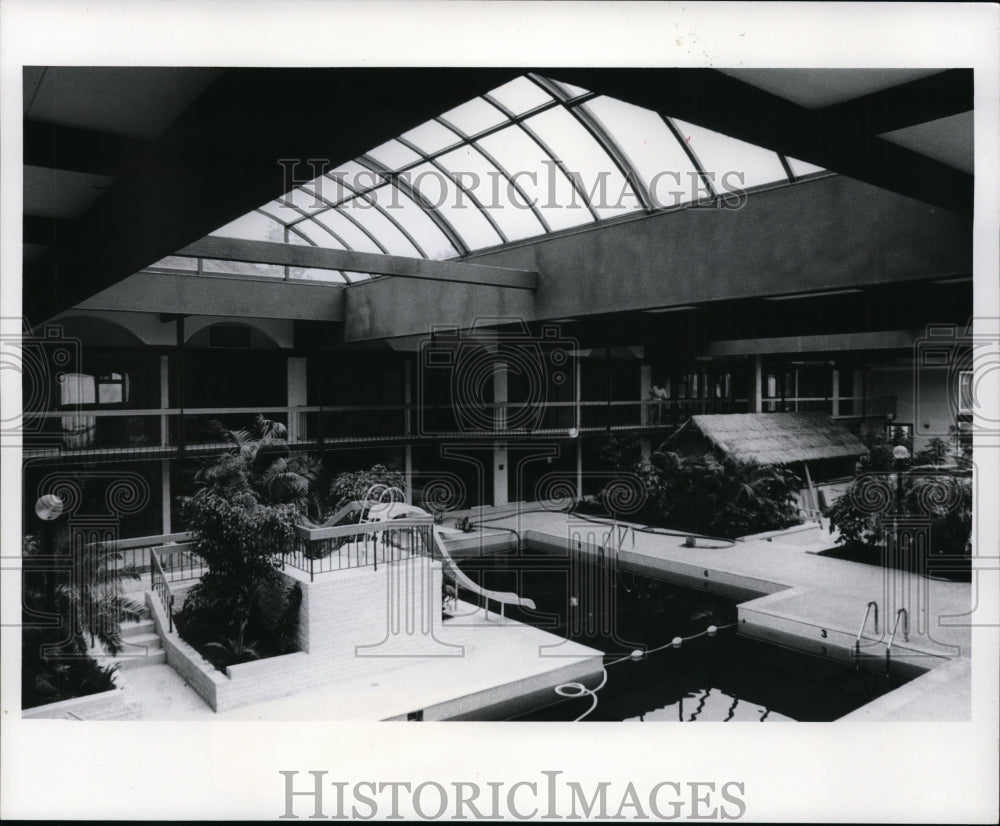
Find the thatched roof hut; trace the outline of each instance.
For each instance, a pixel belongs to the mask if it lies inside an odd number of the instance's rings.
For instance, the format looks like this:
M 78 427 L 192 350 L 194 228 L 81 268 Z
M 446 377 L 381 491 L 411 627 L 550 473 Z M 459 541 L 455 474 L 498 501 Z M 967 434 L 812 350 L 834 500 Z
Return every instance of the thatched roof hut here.
M 743 460 L 754 460 L 763 464 L 787 465 L 792 463 L 834 459 L 855 459 L 868 453 L 868 448 L 858 438 L 827 414 L 814 412 L 782 412 L 778 413 L 717 414 L 695 415 L 665 441 L 663 447 L 683 451 L 698 447 L 700 441 L 702 450 L 709 446 L 727 455 Z

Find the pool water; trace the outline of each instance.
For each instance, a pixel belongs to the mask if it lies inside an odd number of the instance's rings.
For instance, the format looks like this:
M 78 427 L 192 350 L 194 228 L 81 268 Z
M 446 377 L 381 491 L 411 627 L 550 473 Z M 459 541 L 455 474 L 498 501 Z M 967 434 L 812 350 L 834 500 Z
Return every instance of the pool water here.
M 490 590 L 513 591 L 536 602 L 536 611 L 506 607 L 505 616 L 604 652 L 608 679 L 598 694 L 598 706 L 584 719 L 593 721 L 760 722 L 835 720 L 898 686 L 906 680 L 747 638 L 736 631 L 736 604 L 730 599 L 617 569 L 613 564 L 597 564 L 575 557 L 527 548 L 463 560 L 458 564 L 469 577 Z M 587 711 L 593 701 L 587 696 L 564 700 L 553 692 L 552 703 L 515 719 L 532 721 L 572 720 Z M 636 649 L 650 650 L 668 646 L 636 661 L 629 656 Z M 712 624 L 719 629 L 712 637 L 704 633 Z M 683 640 L 678 648 L 670 644 L 677 636 Z

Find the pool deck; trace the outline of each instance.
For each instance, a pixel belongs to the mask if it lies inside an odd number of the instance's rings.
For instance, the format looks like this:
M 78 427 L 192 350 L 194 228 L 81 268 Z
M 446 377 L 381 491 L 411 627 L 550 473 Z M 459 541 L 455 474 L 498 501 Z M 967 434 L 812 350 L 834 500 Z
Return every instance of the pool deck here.
M 963 617 L 971 611 L 971 584 L 933 579 L 916 574 L 816 555 L 814 538 L 804 542 L 758 539 L 740 541 L 729 547 L 684 547 L 684 538 L 635 531 L 615 557 L 623 570 L 633 570 L 737 598 L 740 633 L 849 662 L 854 656 L 856 639 L 869 601 L 875 600 L 879 608 L 878 633 L 869 618 L 859 651 L 866 667 L 885 668 L 886 651 L 898 609 L 907 608 L 910 634 L 904 635 L 902 622 L 892 642 L 890 668 L 912 673 L 929 672 L 881 700 L 877 720 L 961 721 L 969 719 L 969 690 L 970 627 Z M 528 539 L 553 548 L 566 546 L 567 540 L 585 553 L 597 554 L 604 527 L 557 511 L 536 511 L 537 506 L 524 505 L 522 512 L 484 508 L 471 513 L 471 518 L 489 518 L 488 525 L 515 529 Z M 867 706 L 852 715 L 852 719 L 877 719 Z
M 405 720 L 417 708 L 423 721 L 474 719 L 503 719 L 555 698 L 554 686 L 579 680 L 590 686 L 599 682 L 603 663 L 603 653 L 491 613 L 488 619 L 480 608 L 459 602 L 459 616 L 445 622 L 439 633 L 440 641 L 464 645 L 462 657 L 425 657 L 401 660 L 399 666 L 373 675 L 339 680 L 325 687 L 215 713 L 170 665 L 150 665 L 128 671 L 124 679 L 126 693 L 142 707 L 142 720 L 158 721 L 213 720 L 224 721 L 358 721 Z M 558 657 L 546 648 L 559 643 Z

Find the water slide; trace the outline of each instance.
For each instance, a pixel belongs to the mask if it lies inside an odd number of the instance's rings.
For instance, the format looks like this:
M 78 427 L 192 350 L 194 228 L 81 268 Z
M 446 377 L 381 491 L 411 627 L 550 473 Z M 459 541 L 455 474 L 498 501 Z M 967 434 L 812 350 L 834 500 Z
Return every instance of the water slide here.
M 448 572 L 452 579 L 460 586 L 471 592 L 504 605 L 509 604 L 534 610 L 536 606 L 532 599 L 519 597 L 515 592 L 501 592 L 483 588 L 464 573 L 450 555 L 445 547 L 441 537 L 441 529 L 435 525 L 432 530 L 436 547 L 442 558 Z
M 383 485 L 375 485 L 366 493 L 365 502 L 353 502 L 332 517 L 333 522 L 355 509 L 365 510 L 361 522 L 386 522 L 397 518 L 431 516 L 428 512 L 419 506 L 411 505 L 399 500 L 403 498 L 402 491 Z M 537 607 L 532 599 L 519 597 L 515 592 L 501 592 L 483 588 L 467 576 L 459 567 L 447 550 L 442 539 L 447 530 L 437 525 L 432 525 L 432 532 L 436 548 L 442 559 L 445 570 L 453 581 L 463 588 L 477 595 L 504 605 L 513 605 L 533 610 Z

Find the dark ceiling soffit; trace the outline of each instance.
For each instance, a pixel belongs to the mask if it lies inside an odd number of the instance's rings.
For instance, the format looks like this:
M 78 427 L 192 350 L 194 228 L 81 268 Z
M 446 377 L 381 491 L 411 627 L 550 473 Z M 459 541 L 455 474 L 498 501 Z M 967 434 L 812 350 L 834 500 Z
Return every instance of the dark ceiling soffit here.
M 301 267 L 307 267 L 395 276 L 400 277 L 466 283 L 486 286 L 533 290 L 537 288 L 539 275 L 535 272 L 484 265 L 422 259 L 326 248 L 209 236 L 178 251 L 177 255 Z
M 24 123 L 23 146 L 23 164 L 45 168 L 117 177 L 123 168 L 149 149 L 149 142 L 142 140 L 70 126 L 29 120 Z
M 243 68 L 225 70 L 162 136 L 123 165 L 120 177 L 49 251 L 25 272 L 24 313 L 33 320 L 50 317 L 191 243 L 317 174 L 306 162 L 311 159 L 328 159 L 330 168 L 523 73 L 515 69 L 269 69 Z M 295 181 L 286 181 L 281 159 L 299 160 Z
M 874 133 L 937 119 L 969 108 L 973 81 L 972 69 L 955 70 L 935 84 L 920 85 L 895 92 L 874 93 L 852 104 L 813 111 L 715 70 L 691 69 L 637 70 L 568 68 L 541 70 L 549 76 L 711 129 L 894 192 L 965 215 L 973 214 L 973 176 L 877 137 Z M 881 107 L 902 106 L 902 113 L 885 112 L 869 119 L 864 113 Z
M 24 244 L 51 245 L 58 242 L 59 238 L 65 233 L 69 232 L 73 224 L 72 220 L 51 216 L 23 215 L 22 238 Z

